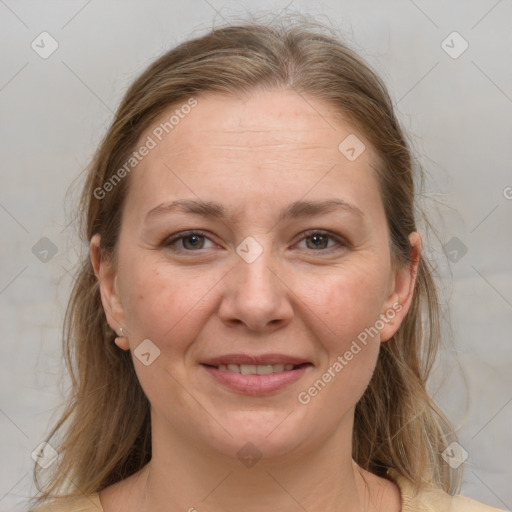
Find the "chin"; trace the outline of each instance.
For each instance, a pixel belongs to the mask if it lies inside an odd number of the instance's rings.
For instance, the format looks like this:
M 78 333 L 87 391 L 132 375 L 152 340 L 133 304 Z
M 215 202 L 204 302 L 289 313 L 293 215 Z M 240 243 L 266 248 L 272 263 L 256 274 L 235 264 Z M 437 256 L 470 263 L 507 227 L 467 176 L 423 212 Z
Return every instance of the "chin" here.
M 241 414 L 237 411 L 230 415 L 224 415 L 223 426 L 233 437 L 224 432 L 222 439 L 208 440 L 214 442 L 215 448 L 229 457 L 235 456 L 242 461 L 247 456 L 249 460 L 257 458 L 263 462 L 271 460 L 273 464 L 283 462 L 299 454 L 299 446 L 301 452 L 314 440 L 314 431 L 306 428 L 306 424 L 298 416 L 296 412 L 283 411 L 245 411 Z

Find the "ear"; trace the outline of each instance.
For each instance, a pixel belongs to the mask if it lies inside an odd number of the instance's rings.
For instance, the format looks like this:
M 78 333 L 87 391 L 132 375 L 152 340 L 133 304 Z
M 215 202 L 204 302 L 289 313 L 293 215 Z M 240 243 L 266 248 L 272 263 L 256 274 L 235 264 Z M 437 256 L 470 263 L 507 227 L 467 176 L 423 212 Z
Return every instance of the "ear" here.
M 388 341 L 396 333 L 409 309 L 413 299 L 418 269 L 421 256 L 422 244 L 420 236 L 417 232 L 412 232 L 409 236 L 410 246 L 411 244 L 410 260 L 397 270 L 392 280 L 390 293 L 384 305 L 381 317 L 385 324 L 384 328 L 380 332 L 380 342 Z
M 110 261 L 102 251 L 100 245 L 100 235 L 96 234 L 91 238 L 90 245 L 90 256 L 94 272 L 99 282 L 101 298 L 102 303 L 108 323 L 113 330 L 120 336 L 120 327 L 126 326 L 125 317 L 117 284 L 117 277 L 116 270 Z M 129 349 L 127 338 L 119 338 L 119 343 L 116 339 L 116 344 L 125 350 Z

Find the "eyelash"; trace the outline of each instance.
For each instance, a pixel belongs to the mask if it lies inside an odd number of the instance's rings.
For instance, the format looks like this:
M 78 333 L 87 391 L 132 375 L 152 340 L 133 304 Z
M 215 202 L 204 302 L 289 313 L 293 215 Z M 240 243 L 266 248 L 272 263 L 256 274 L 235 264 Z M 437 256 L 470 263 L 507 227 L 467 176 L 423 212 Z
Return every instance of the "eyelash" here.
M 331 247 L 327 249 L 321 249 L 317 250 L 311 249 L 311 251 L 326 254 L 346 248 L 349 246 L 348 242 L 341 237 L 326 231 L 318 230 L 312 230 L 304 232 L 303 237 L 300 241 L 317 236 L 327 237 L 328 238 L 335 241 L 338 245 L 338 247 Z M 185 231 L 177 234 L 163 240 L 161 245 L 177 252 L 186 252 L 190 253 L 199 252 L 203 249 L 193 250 L 181 249 L 171 248 L 177 242 L 192 236 L 198 236 L 206 238 L 214 243 L 207 235 L 207 234 L 201 231 Z

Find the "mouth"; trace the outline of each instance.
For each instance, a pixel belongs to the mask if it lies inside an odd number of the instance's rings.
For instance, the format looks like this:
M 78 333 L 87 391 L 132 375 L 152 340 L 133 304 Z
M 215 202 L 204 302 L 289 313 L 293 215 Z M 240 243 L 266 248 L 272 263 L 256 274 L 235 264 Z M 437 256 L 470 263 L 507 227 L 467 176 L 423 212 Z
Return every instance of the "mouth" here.
M 269 364 L 263 365 L 241 364 L 230 364 L 208 365 L 204 365 L 222 371 L 227 371 L 247 375 L 266 375 L 288 371 L 292 371 L 307 366 L 311 366 L 311 363 L 303 363 L 298 365 L 290 364 Z
M 313 367 L 312 363 L 303 359 L 275 354 L 260 356 L 251 356 L 234 354 L 204 361 L 200 365 L 214 381 L 233 392 L 249 395 L 262 395 L 275 393 L 287 387 L 301 379 L 305 373 Z

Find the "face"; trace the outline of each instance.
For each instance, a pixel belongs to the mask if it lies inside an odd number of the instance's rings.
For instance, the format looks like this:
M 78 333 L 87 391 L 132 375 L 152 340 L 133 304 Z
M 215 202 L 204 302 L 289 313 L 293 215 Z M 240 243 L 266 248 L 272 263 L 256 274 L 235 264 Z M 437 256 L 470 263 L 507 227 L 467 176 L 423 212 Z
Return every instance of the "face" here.
M 118 244 L 118 260 L 115 267 L 98 256 L 98 236 L 91 241 L 91 255 L 100 281 L 104 307 L 111 327 L 125 329 L 138 378 L 152 406 L 152 430 L 172 439 L 187 439 L 196 447 L 232 457 L 249 441 L 268 457 L 283 457 L 312 448 L 327 436 L 348 435 L 355 405 L 370 381 L 381 343 L 393 336 L 410 304 L 415 266 L 397 270 L 392 267 L 387 224 L 375 169 L 376 156 L 362 132 L 332 116 L 332 107 L 315 98 L 300 96 L 292 91 L 259 91 L 240 97 L 208 94 L 197 97 L 197 105 L 158 141 L 155 130 L 180 106 L 174 106 L 140 138 L 143 143 L 149 135 L 157 144 L 131 173 Z M 337 147 L 350 135 L 366 145 L 364 151 L 354 159 L 362 146 L 341 151 Z M 419 238 L 411 234 L 414 251 L 419 250 Z

